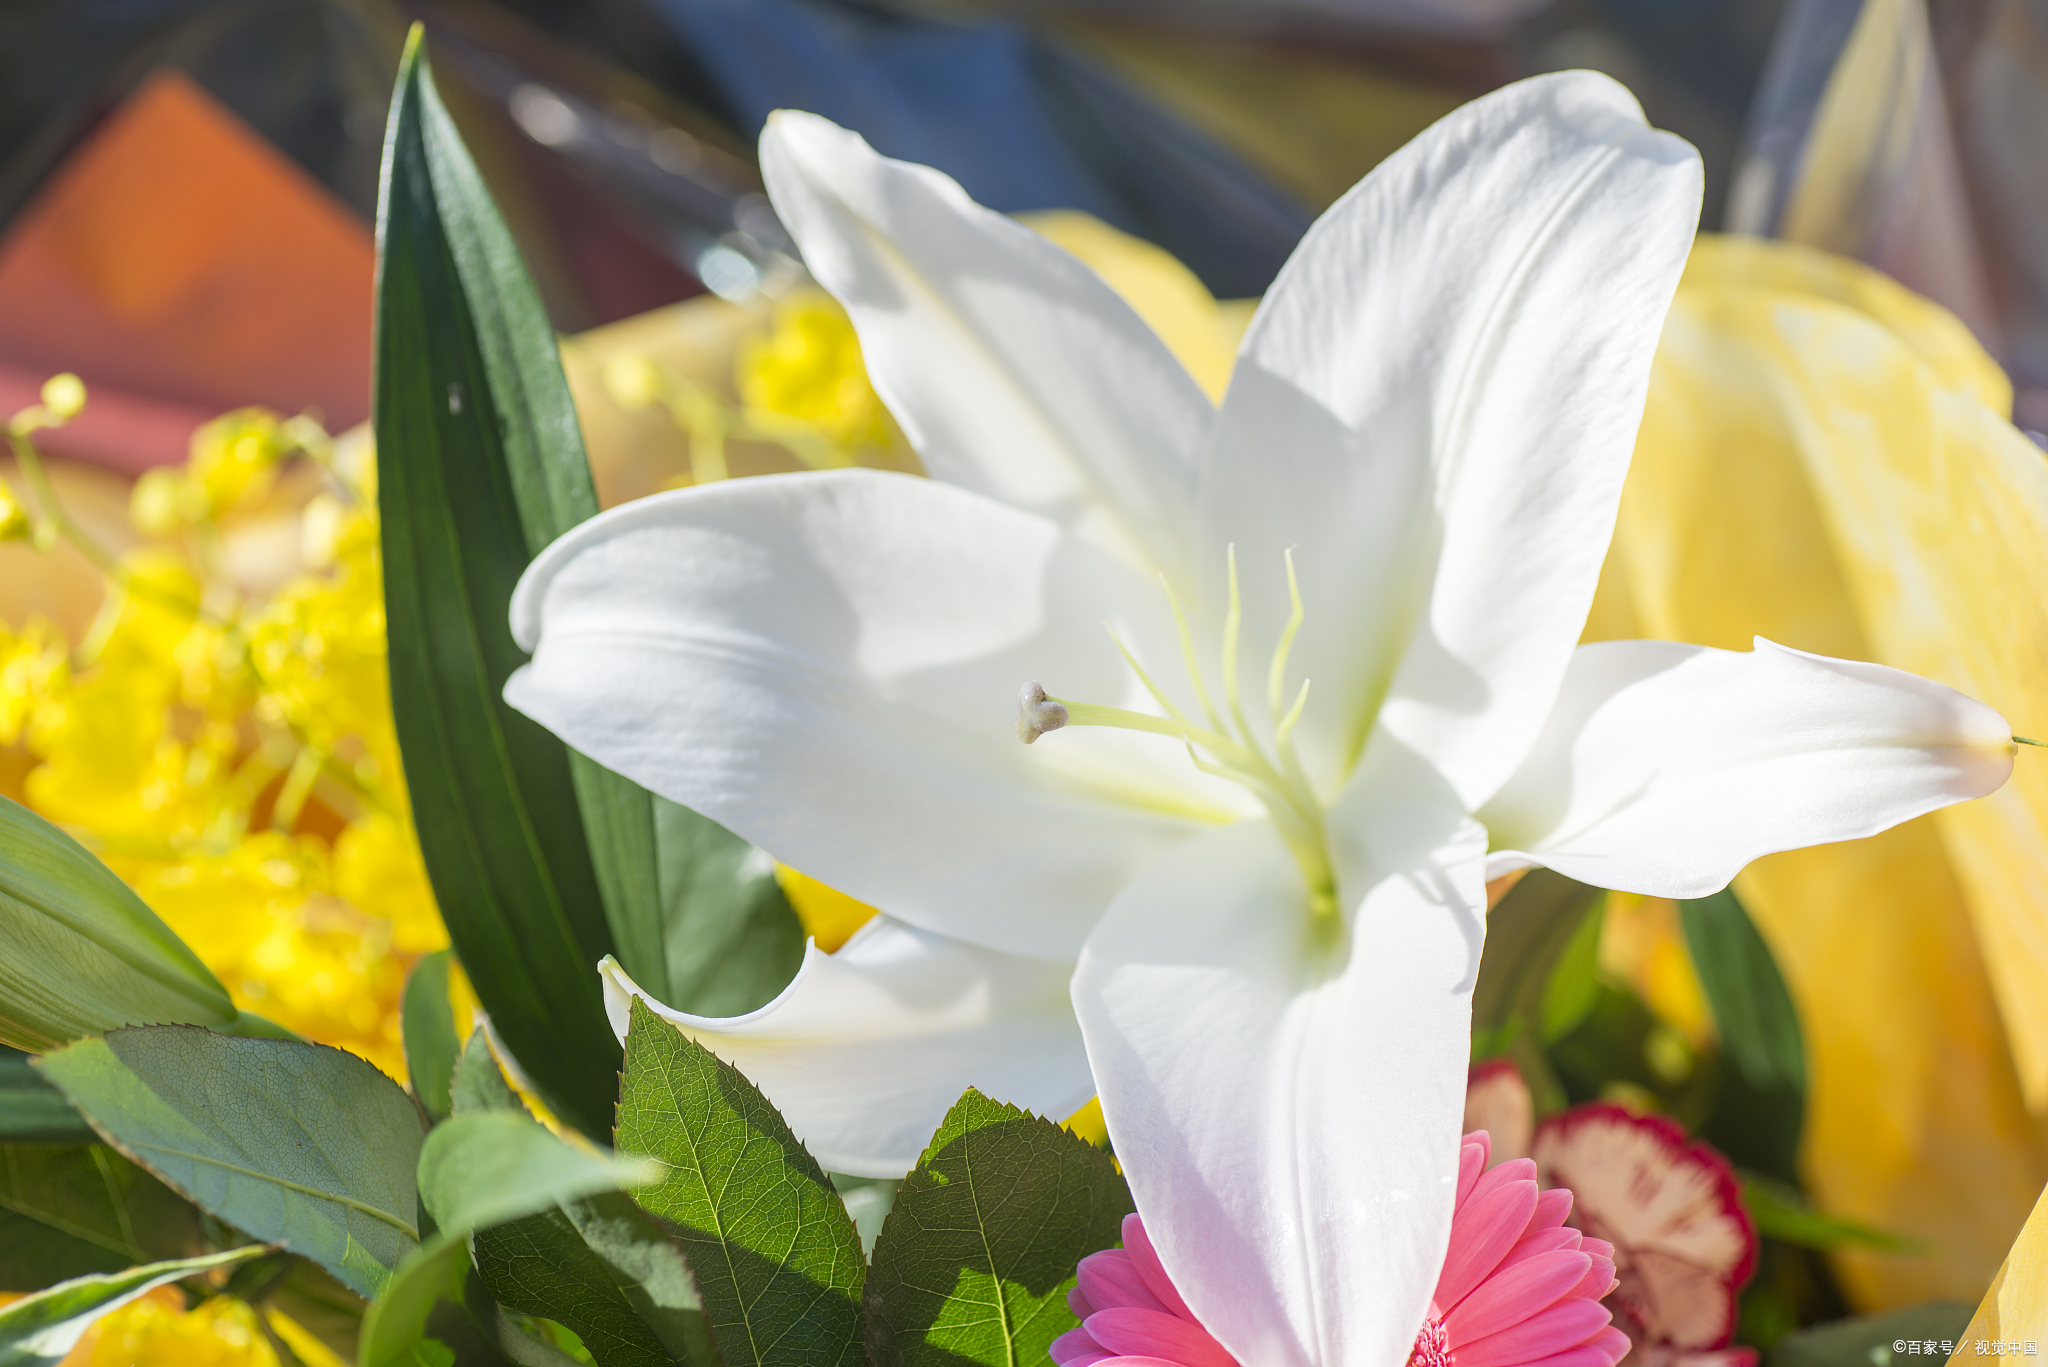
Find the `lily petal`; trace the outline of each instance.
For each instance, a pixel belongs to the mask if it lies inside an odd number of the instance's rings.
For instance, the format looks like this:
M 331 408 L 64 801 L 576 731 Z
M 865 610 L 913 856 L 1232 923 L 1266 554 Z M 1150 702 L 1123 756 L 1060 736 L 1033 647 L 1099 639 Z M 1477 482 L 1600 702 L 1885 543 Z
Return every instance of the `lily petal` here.
M 1483 934 L 1480 832 L 1467 818 L 1413 808 L 1387 809 L 1334 841 L 1349 928 L 1313 922 L 1300 870 L 1268 823 L 1253 820 L 1202 836 L 1144 871 L 1113 907 L 1083 953 L 1073 992 L 1112 1137 L 1164 1270 L 1195 1316 L 1239 1361 L 1274 1367 L 1362 1367 L 1404 1361 L 1422 1322 L 1449 1237 L 1458 1168 L 1471 984 Z
M 954 180 L 933 169 L 881 157 L 858 135 L 813 115 L 781 110 L 771 117 L 761 139 L 762 172 L 775 208 L 801 247 L 810 271 L 850 310 L 873 382 L 933 477 L 984 493 L 1130 551 L 1151 567 L 1178 572 L 1183 565 L 1193 486 L 1192 465 L 1215 411 L 1195 380 L 1130 306 L 1075 257 L 1009 218 L 976 205 Z
M 1087 745 L 1020 745 L 1013 726 L 1019 684 L 1044 677 L 1089 700 L 1142 702 L 1104 623 L 1162 653 L 1172 630 L 1158 591 L 1113 556 L 1035 516 L 933 481 L 863 470 L 743 479 L 639 500 L 586 522 L 547 548 L 524 575 L 512 603 L 514 634 L 535 656 L 506 686 L 510 703 L 598 762 L 709 816 L 813 877 L 906 921 L 994 948 L 1072 962 L 1089 927 L 1138 865 L 1211 820 L 1227 819 L 1250 802 L 1234 785 L 1199 775 L 1163 737 L 1092 731 Z
M 1308 614 L 1293 660 L 1315 687 L 1297 735 L 1304 761 L 1327 788 L 1363 753 L 1374 717 L 1403 746 L 1432 760 L 1471 809 L 1512 771 L 1548 709 L 1591 600 L 1642 408 L 1656 341 L 1694 232 L 1702 189 L 1699 157 L 1680 139 L 1648 129 L 1632 96 L 1606 76 L 1576 71 L 1522 81 L 1456 110 L 1385 161 L 1314 225 L 1251 323 L 1220 417 L 1200 496 L 1208 602 L 1218 602 L 1222 546 L 1234 542 L 1245 577 L 1246 641 L 1272 641 L 1288 611 L 1281 552 L 1293 547 Z
M 2000 714 L 1951 688 L 1896 669 L 1791 650 L 1757 637 L 1751 653 L 1648 640 L 1604 642 L 1578 648 L 1552 714 L 1522 768 L 1479 814 L 1493 838 L 1488 876 L 1534 863 L 1602 887 L 1667 897 L 1700 897 L 1719 890 L 1748 862 L 1767 853 L 1869 836 L 1925 812 L 1995 791 L 2010 773 L 2015 746 Z
M 898 1177 L 912 1168 L 949 1108 L 967 1087 L 1036 1112 L 1062 1118 L 1084 1104 L 1095 1091 L 1067 993 L 1071 965 L 1003 955 L 877 916 L 834 955 L 809 947 L 797 977 L 774 1001 L 743 1017 L 711 1018 L 675 1011 L 647 997 L 610 957 L 601 965 L 607 1013 L 623 1041 L 634 996 L 745 1074 L 781 1112 L 795 1134 L 827 1170 L 873 1177 Z

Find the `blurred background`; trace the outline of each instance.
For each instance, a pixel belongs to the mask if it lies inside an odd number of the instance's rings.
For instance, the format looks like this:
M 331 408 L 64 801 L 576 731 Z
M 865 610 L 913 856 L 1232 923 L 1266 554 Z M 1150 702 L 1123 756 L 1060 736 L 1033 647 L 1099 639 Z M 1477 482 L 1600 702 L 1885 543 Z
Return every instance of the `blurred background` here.
M 1869 262 L 1957 313 L 2017 380 L 2020 424 L 2048 428 L 2048 246 L 2040 229 L 2048 179 L 2033 136 L 2048 120 L 2048 6 L 2025 0 L 1453 0 L 613 0 L 399 5 L 381 0 L 15 0 L 0 16 L 0 406 L 19 408 L 54 369 L 80 372 L 96 404 L 52 449 L 124 470 L 181 458 L 195 420 L 238 402 L 294 412 L 312 403 L 338 431 L 367 413 L 370 240 L 383 112 L 405 25 L 424 18 L 443 83 L 563 333 L 578 333 L 708 292 L 742 304 L 788 275 L 790 248 L 759 192 L 752 143 L 768 110 L 801 106 L 860 130 L 884 153 L 941 167 L 992 208 L 1080 210 L 1167 250 L 1223 299 L 1260 294 L 1311 218 L 1384 156 L 1454 105 L 1519 76 L 1574 66 L 1607 71 L 1637 93 L 1653 122 L 1693 141 L 1708 166 L 1704 226 L 1797 240 Z

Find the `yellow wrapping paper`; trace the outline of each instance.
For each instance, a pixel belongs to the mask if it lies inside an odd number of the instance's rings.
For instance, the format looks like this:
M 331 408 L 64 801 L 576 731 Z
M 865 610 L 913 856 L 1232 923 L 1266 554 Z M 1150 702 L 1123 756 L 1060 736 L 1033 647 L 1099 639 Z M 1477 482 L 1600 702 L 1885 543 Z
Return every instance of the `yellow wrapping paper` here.
M 1784 244 L 1707 237 L 1698 244 L 1663 335 L 1635 457 L 1588 638 L 1652 636 L 1746 650 L 1753 634 L 1821 653 L 1880 661 L 1945 681 L 2001 709 L 2021 735 L 2048 725 L 2048 622 L 2038 585 L 2048 584 L 2048 462 L 2006 419 L 2010 386 L 1953 317 L 1854 263 Z M 1836 1262 L 1852 1300 L 1867 1310 L 1940 1297 L 1974 1299 L 1990 1281 L 2048 1172 L 2037 1115 L 2048 1108 L 2048 838 L 2048 754 L 2023 750 L 2013 782 L 1997 795 L 1860 842 L 1777 855 L 1755 863 L 1736 884 L 1784 967 L 1807 1033 L 1811 1090 L 1803 1165 L 1813 1195 L 1827 1211 L 1918 1237 L 1917 1256 L 1842 1253 Z

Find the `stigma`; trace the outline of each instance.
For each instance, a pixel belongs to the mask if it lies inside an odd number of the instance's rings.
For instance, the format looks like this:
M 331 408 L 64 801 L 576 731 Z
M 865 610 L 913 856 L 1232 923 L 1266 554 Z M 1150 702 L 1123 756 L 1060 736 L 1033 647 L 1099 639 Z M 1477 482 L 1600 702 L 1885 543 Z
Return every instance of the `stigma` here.
M 1050 698 L 1040 683 L 1028 682 L 1019 691 L 1016 724 L 1018 738 L 1025 744 L 1032 744 L 1042 735 L 1062 728 L 1069 724 L 1070 715 L 1066 706 L 1058 700 Z

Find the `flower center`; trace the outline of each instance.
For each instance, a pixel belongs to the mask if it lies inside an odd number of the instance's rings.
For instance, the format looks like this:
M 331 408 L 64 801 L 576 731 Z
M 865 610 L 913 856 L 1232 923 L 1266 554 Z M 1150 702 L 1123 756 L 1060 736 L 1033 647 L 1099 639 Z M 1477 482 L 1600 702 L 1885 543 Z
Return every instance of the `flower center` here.
M 1198 664 L 1189 625 L 1168 579 L 1159 577 L 1176 622 L 1184 667 L 1203 716 L 1192 719 L 1161 689 L 1123 642 L 1112 637 L 1130 669 L 1166 715 L 1161 716 L 1052 696 L 1037 682 L 1026 683 L 1019 693 L 1017 729 L 1021 742 L 1031 744 L 1049 732 L 1071 726 L 1103 726 L 1181 738 L 1193 765 L 1202 772 L 1237 782 L 1258 796 L 1304 873 L 1315 913 L 1336 914 L 1335 879 L 1324 836 L 1322 807 L 1296 755 L 1291 738 L 1308 698 L 1309 680 L 1303 679 L 1290 704 L 1286 703 L 1287 659 L 1306 614 L 1291 553 L 1285 555 L 1291 610 L 1269 663 L 1266 692 L 1272 729 L 1270 748 L 1262 748 L 1246 717 L 1239 689 L 1237 659 L 1243 613 L 1234 545 L 1227 553 L 1228 599 L 1220 652 L 1223 707 L 1218 709 Z

